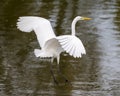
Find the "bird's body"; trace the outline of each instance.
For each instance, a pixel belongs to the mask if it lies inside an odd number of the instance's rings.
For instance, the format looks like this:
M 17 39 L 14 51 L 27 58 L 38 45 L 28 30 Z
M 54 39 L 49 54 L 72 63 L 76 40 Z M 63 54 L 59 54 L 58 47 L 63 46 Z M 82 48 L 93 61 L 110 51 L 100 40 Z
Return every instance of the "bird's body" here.
M 72 34 L 70 35 L 66 35 L 56 36 L 52 28 L 50 21 L 46 19 L 40 17 L 30 16 L 26 16 L 24 17 L 20 17 L 18 20 L 17 25 L 18 29 L 19 29 L 24 32 L 29 32 L 34 31 L 37 37 L 37 39 L 40 45 L 41 49 L 35 49 L 34 52 L 36 57 L 52 57 L 52 62 L 54 58 L 57 58 L 57 62 L 59 65 L 60 53 L 64 51 L 65 51 L 71 55 L 72 56 L 76 58 L 82 57 L 81 56 L 82 54 L 86 54 L 85 48 L 84 47 L 81 41 L 78 37 L 75 36 L 75 25 L 78 20 L 88 20 L 91 18 L 87 18 L 79 16 L 78 16 L 73 20 L 72 25 Z

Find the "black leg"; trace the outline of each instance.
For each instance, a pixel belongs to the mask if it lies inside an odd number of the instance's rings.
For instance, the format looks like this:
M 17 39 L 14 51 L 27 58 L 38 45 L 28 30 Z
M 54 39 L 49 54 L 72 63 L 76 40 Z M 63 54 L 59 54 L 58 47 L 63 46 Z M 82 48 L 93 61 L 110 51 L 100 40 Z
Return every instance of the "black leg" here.
M 53 58 L 52 58 L 50 67 L 50 71 L 52 76 L 55 83 L 56 84 L 58 85 L 58 81 L 56 79 L 54 75 L 52 64 L 53 62 Z
M 58 72 L 62 77 L 65 81 L 65 83 L 70 83 L 68 79 L 64 76 L 60 69 L 60 66 L 57 66 L 58 70 Z

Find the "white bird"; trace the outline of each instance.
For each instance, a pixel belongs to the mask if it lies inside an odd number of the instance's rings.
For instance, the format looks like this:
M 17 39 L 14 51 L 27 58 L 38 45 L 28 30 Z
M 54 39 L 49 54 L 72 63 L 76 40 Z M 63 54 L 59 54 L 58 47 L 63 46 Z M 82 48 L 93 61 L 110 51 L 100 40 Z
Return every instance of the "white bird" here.
M 54 58 L 57 58 L 57 64 L 59 64 L 60 57 L 60 53 L 64 51 L 66 51 L 70 55 L 76 58 L 82 57 L 81 56 L 82 54 L 86 54 L 86 51 L 83 45 L 83 44 L 79 38 L 75 36 L 75 24 L 76 24 L 78 20 L 89 20 L 92 18 L 88 18 L 79 16 L 75 17 L 72 23 L 71 28 L 72 34 L 70 35 L 66 35 L 56 36 L 51 25 L 50 21 L 46 19 L 41 17 L 31 16 L 25 16 L 23 17 L 19 17 L 17 24 L 17 28 L 22 31 L 25 32 L 29 32 L 34 31 L 37 37 L 37 39 L 41 48 L 42 49 L 35 49 L 34 52 L 36 57 L 52 57 L 52 63 Z

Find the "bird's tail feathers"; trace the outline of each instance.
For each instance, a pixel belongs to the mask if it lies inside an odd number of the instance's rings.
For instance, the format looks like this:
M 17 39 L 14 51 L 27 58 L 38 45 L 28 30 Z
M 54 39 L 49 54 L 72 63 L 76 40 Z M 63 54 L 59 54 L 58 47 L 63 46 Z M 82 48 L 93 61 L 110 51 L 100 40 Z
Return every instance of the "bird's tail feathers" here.
M 34 52 L 35 56 L 38 57 L 42 58 L 53 57 L 51 55 L 47 53 L 43 50 L 37 49 L 35 49 Z

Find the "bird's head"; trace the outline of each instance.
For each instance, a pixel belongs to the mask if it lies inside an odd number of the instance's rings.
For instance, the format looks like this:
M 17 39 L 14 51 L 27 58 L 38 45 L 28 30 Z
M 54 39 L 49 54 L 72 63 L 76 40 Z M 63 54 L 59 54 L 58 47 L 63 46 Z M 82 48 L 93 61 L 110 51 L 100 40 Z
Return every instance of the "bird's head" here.
M 91 18 L 79 16 L 75 17 L 76 20 L 91 20 Z

